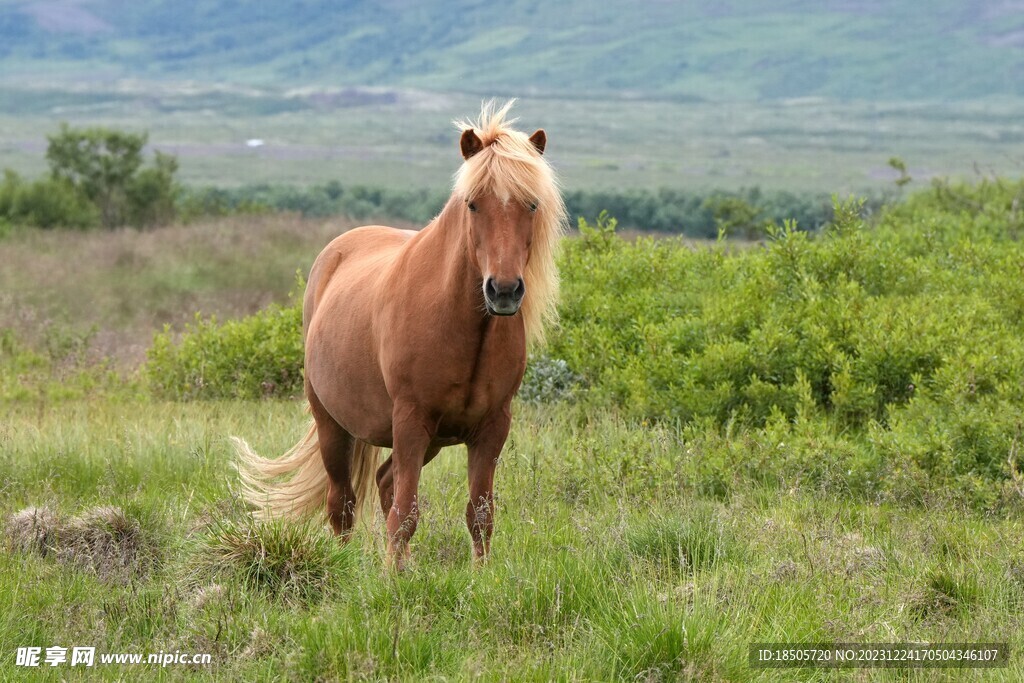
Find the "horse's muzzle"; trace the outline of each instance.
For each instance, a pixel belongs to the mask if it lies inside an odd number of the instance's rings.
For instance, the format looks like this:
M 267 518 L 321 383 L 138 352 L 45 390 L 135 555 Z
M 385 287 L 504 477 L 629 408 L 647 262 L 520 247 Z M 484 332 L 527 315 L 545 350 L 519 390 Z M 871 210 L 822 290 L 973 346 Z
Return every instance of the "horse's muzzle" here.
M 494 315 L 507 316 L 514 315 L 519 311 L 525 292 L 525 284 L 521 277 L 515 280 L 499 281 L 494 278 L 488 278 L 484 285 L 484 297 L 488 312 Z

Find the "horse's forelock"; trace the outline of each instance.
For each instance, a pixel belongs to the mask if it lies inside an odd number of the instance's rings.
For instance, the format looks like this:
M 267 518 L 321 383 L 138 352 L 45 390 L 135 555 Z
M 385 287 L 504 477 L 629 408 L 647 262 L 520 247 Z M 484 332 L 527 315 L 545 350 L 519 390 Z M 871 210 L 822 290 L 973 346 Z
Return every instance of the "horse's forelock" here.
M 461 132 L 470 129 L 475 131 L 485 146 L 489 146 L 501 135 L 512 130 L 511 126 L 518 120 L 514 118 L 509 119 L 508 115 L 516 100 L 514 99 L 509 100 L 499 107 L 493 99 L 482 104 L 480 114 L 475 121 L 465 119 L 454 122 L 456 126 Z
M 463 131 L 472 129 L 484 147 L 466 160 L 455 176 L 455 190 L 462 198 L 469 198 L 492 191 L 503 199 L 514 198 L 525 201 L 544 199 L 550 201 L 553 195 L 560 198 L 552 170 L 527 135 L 510 127 L 517 119 L 508 119 L 508 114 L 515 100 L 509 101 L 499 108 L 493 100 L 483 104 L 479 118 L 476 122 L 462 121 L 456 123 Z

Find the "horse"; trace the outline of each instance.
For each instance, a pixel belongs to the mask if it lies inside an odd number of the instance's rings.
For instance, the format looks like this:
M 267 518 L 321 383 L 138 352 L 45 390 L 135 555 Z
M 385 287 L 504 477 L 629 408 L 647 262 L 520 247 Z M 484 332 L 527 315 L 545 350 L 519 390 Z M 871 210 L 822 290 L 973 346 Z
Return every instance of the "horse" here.
M 558 289 L 556 249 L 566 221 L 566 211 L 553 170 L 543 156 L 548 138 L 542 128 L 529 136 L 512 128 L 508 115 L 514 100 L 498 108 L 493 101 L 483 105 L 477 122 L 456 121 L 463 161 L 455 175 L 451 195 L 438 216 L 418 232 L 373 225 L 353 229 L 332 240 L 312 265 L 303 300 L 304 391 L 312 417 L 306 435 L 279 459 L 262 459 L 243 440 L 235 439 L 243 496 L 260 519 L 301 518 L 324 508 L 334 534 L 347 541 L 375 485 L 386 521 L 388 563 L 400 569 L 409 559 L 409 543 L 419 519 L 418 491 L 421 469 L 445 447 L 464 443 L 467 447 L 469 500 L 465 512 L 475 561 L 483 561 L 489 553 L 494 521 L 494 472 L 512 423 L 511 405 L 525 373 L 528 348 L 543 342 L 544 328 L 555 320 Z M 382 448 L 392 449 L 388 458 L 379 464 Z

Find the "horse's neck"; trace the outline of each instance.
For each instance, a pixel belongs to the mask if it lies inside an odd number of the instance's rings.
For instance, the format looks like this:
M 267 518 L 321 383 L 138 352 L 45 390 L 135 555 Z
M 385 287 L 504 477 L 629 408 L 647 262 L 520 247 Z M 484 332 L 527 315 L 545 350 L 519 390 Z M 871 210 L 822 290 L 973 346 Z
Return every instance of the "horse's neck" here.
M 449 303 L 450 307 L 466 309 L 471 312 L 482 314 L 482 277 L 470 259 L 469 230 L 459 212 L 460 206 L 450 202 L 433 222 L 421 231 L 420 238 L 410 245 L 410 257 L 413 262 L 428 264 L 432 272 L 431 285 L 436 300 Z M 472 322 L 476 324 L 481 315 L 475 315 Z

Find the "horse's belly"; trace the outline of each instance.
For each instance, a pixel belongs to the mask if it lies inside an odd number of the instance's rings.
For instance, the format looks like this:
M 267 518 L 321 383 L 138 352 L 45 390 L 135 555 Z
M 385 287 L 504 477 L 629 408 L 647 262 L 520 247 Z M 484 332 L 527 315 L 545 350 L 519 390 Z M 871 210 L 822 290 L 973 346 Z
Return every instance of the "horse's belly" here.
M 372 298 L 366 296 L 366 289 L 357 287 L 340 288 L 323 299 L 312 316 L 306 333 L 305 366 L 306 376 L 317 398 L 334 420 L 355 437 L 374 445 L 390 445 L 392 405 L 377 358 L 373 333 Z
M 360 345 L 347 342 L 330 335 L 318 334 L 307 337 L 306 364 L 306 375 L 317 398 L 334 420 L 355 437 L 374 445 L 390 446 L 392 405 L 379 369 L 372 361 L 372 356 L 359 349 Z

